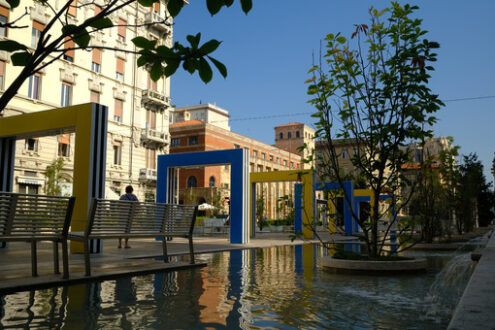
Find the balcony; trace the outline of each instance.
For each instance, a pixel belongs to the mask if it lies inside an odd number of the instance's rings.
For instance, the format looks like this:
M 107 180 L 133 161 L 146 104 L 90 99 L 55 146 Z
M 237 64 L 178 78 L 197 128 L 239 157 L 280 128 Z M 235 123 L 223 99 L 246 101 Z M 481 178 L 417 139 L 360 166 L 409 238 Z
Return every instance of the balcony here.
M 171 33 L 171 27 L 167 25 L 164 23 L 165 19 L 165 17 L 163 17 L 159 14 L 153 11 L 151 11 L 147 13 L 146 12 L 144 20 L 145 24 L 151 24 L 150 27 L 161 32 L 167 33 Z
M 141 132 L 141 139 L 144 145 L 145 144 L 154 144 L 160 146 L 166 145 L 169 143 L 169 139 L 168 135 L 161 131 L 160 131 L 153 129 L 147 128 L 143 128 Z
M 142 91 L 142 104 L 147 108 L 151 110 L 162 112 L 168 107 L 170 100 L 170 99 L 160 92 L 149 89 L 146 89 Z
M 141 168 L 139 174 L 139 179 L 141 182 L 152 183 L 156 183 L 157 179 L 157 170 L 155 169 L 145 168 Z

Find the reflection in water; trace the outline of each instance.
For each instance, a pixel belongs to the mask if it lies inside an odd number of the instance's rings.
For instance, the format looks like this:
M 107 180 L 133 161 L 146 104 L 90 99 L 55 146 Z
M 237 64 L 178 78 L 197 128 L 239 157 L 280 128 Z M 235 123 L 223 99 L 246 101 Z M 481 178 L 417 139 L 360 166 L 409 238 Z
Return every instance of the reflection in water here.
M 208 263 L 209 267 L 99 282 L 28 292 L 22 292 L 1 297 L 0 328 L 39 328 L 68 329 L 121 328 L 125 329 L 146 328 L 164 329 L 169 328 L 229 328 L 389 328 L 393 329 L 414 328 L 434 328 L 446 326 L 459 295 L 471 271 L 470 263 L 462 257 L 438 276 L 435 283 L 436 275 L 453 255 L 435 255 L 428 257 L 433 270 L 422 274 L 399 276 L 386 276 L 348 275 L 328 273 L 318 268 L 317 259 L 324 251 L 316 245 L 297 246 L 250 250 L 240 250 L 200 256 L 200 261 Z M 451 281 L 450 272 L 461 273 L 461 267 L 463 276 L 455 277 L 455 286 L 462 288 L 455 296 L 442 286 L 444 282 Z M 438 301 L 448 308 L 427 314 Z

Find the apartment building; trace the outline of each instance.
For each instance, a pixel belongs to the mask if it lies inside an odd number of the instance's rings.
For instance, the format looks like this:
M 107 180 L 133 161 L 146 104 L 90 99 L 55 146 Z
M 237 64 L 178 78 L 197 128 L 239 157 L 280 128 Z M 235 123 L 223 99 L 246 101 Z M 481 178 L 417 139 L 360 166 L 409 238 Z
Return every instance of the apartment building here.
M 296 122 L 274 127 L 275 133 L 275 146 L 281 149 L 289 151 L 289 152 L 298 154 L 306 160 L 312 153 L 315 148 L 315 142 L 314 140 L 315 130 L 310 127 L 298 122 Z M 304 163 L 302 167 L 306 169 L 310 169 L 314 162 L 310 163 Z M 305 145 L 307 146 L 301 150 L 300 150 Z
M 179 153 L 244 148 L 249 150 L 251 172 L 265 172 L 298 169 L 302 168 L 300 155 L 288 151 L 230 131 L 228 124 L 229 112 L 210 103 L 196 106 L 177 108 L 172 115 L 174 123 L 170 124 L 170 133 L 171 137 L 170 154 Z M 230 196 L 230 165 L 216 166 L 180 169 L 179 176 L 179 200 L 186 204 L 207 202 L 211 203 L 213 198 L 219 193 L 223 198 Z M 287 195 L 293 195 L 293 183 L 263 183 L 258 191 L 260 197 L 264 198 L 267 216 L 271 218 L 276 218 L 278 214 L 277 205 L 278 198 Z
M 92 33 L 90 45 L 116 48 L 123 51 L 114 51 L 105 49 L 73 50 L 27 80 L 4 111 L 3 116 L 9 116 L 91 102 L 99 103 L 109 107 L 107 147 L 106 197 L 117 198 L 128 184 L 132 184 L 139 200 L 155 200 L 156 182 L 156 159 L 159 154 L 169 153 L 169 131 L 170 79 L 161 79 L 156 82 L 152 81 L 147 70 L 136 66 L 136 55 L 123 50 L 135 50 L 132 39 L 138 35 L 158 40 L 158 44 L 172 45 L 172 28 L 163 24 L 153 24 L 166 18 L 166 4 L 162 1 L 149 8 L 138 5 L 125 7 L 110 17 L 116 27 Z M 65 160 L 64 174 L 64 193 L 70 194 L 73 174 L 73 147 L 76 142 L 73 135 L 64 134 L 50 137 L 32 137 L 17 141 L 16 148 L 14 188 L 15 192 L 43 193 L 46 180 L 44 171 L 57 157 Z M 17 24 L 30 27 L 25 29 L 4 29 L 0 32 L 2 40 L 8 39 L 35 46 L 40 34 L 53 15 L 49 7 L 38 1 L 27 1 L 11 11 L 6 1 L 0 1 L 0 19 L 7 21 L 22 15 L 26 6 L 28 15 L 24 16 Z M 101 9 L 98 5 L 102 0 L 93 1 L 76 0 L 77 7 L 70 8 L 68 18 L 70 24 L 80 22 L 98 13 Z M 7 52 L 0 52 L 0 89 L 4 90 L 15 78 L 22 68 L 12 65 Z M 57 11 L 65 1 L 49 1 Z

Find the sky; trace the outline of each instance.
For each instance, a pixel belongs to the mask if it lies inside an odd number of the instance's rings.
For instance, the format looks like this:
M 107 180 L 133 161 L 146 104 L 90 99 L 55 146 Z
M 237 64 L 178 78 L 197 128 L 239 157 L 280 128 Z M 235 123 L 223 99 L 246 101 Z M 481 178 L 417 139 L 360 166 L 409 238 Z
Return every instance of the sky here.
M 308 71 L 312 64 L 313 53 L 318 56 L 321 41 L 327 34 L 340 32 L 349 38 L 354 29 L 354 24 L 367 24 L 369 20 L 368 9 L 372 6 L 380 10 L 390 5 L 389 1 L 343 0 L 253 0 L 253 9 L 246 16 L 240 9 L 239 0 L 231 8 L 223 8 L 220 13 L 212 17 L 206 10 L 206 0 L 190 0 L 176 19 L 174 27 L 174 40 L 185 42 L 186 35 L 201 32 L 203 42 L 214 38 L 223 42 L 213 55 L 229 68 L 226 80 L 214 69 L 213 81 L 204 85 L 196 72 L 193 76 L 181 69 L 171 78 L 171 102 L 178 107 L 194 105 L 201 103 L 211 103 L 229 111 L 231 118 L 230 124 L 232 131 L 274 145 L 274 127 L 291 122 L 301 122 L 313 127 L 314 119 L 309 116 L 315 110 L 308 103 L 307 87 L 304 82 L 310 77 Z M 460 154 L 477 153 L 484 166 L 488 182 L 494 180 L 490 171 L 495 150 L 492 143 L 495 139 L 495 92 L 494 88 L 495 70 L 495 29 L 492 22 L 495 11 L 495 0 L 480 0 L 469 2 L 462 0 L 427 0 L 423 1 L 398 1 L 402 4 L 409 3 L 420 7 L 414 16 L 423 19 L 422 27 L 429 32 L 426 37 L 430 40 L 439 42 L 438 58 L 429 86 L 446 104 L 437 114 L 438 121 L 433 128 L 436 136 L 453 136 L 455 144 L 461 146 Z

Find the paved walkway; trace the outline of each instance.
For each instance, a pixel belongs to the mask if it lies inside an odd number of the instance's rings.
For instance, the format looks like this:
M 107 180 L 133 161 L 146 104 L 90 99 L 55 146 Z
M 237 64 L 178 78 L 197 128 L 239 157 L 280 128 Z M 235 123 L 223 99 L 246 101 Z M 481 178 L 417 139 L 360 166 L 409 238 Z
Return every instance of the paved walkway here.
M 187 239 L 174 238 L 174 240 L 167 243 L 169 256 L 178 256 L 167 264 L 154 258 L 162 256 L 162 247 L 161 242 L 149 239 L 130 240 L 131 249 L 117 249 L 117 240 L 103 240 L 103 253 L 91 256 L 92 276 L 88 277 L 84 276 L 84 262 L 82 254 L 69 254 L 70 278 L 66 281 L 59 275 L 53 274 L 53 244 L 49 242 L 41 242 L 38 246 L 38 277 L 31 277 L 31 265 L 30 244 L 19 242 L 10 242 L 8 248 L 0 249 L 0 294 L 64 284 L 71 284 L 87 281 L 108 279 L 123 276 L 135 275 L 167 270 L 175 270 L 190 267 L 200 267 L 206 265 L 201 263 L 190 265 L 188 259 L 189 248 Z M 196 254 L 208 253 L 238 249 L 259 248 L 316 242 L 316 240 L 304 240 L 299 239 L 292 242 L 287 233 L 260 233 L 247 244 L 230 244 L 227 238 L 198 237 L 194 239 L 194 249 Z M 332 240 L 343 241 L 353 238 L 339 235 L 331 235 L 325 234 L 324 240 Z M 60 271 L 63 264 L 60 260 Z

